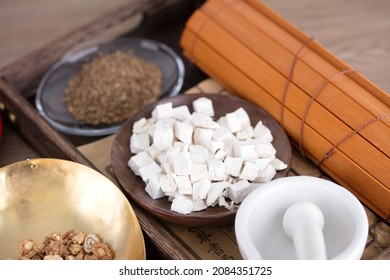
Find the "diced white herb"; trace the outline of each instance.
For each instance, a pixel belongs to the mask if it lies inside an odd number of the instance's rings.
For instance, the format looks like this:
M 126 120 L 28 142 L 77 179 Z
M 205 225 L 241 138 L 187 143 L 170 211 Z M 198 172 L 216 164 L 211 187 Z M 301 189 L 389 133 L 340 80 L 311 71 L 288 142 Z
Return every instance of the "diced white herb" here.
M 207 179 L 201 179 L 193 184 L 193 199 L 196 200 L 200 200 L 198 199 L 204 200 L 209 192 L 211 187 L 211 181 Z
M 146 183 L 145 191 L 149 194 L 151 198 L 156 199 L 162 198 L 162 197 L 166 196 L 162 189 L 161 188 L 160 180 L 161 174 L 159 173 L 157 173 L 150 177 L 149 178 L 147 185 Z
M 236 177 L 238 177 L 241 173 L 243 161 L 243 159 L 239 157 L 233 157 L 229 156 L 227 157 L 226 157 L 224 162 L 225 168 L 225 172 L 229 175 Z
M 233 201 L 238 204 L 242 202 L 245 197 L 253 190 L 254 186 L 247 180 L 241 180 L 236 183 L 230 184 L 228 190 L 228 197 Z
M 138 176 L 139 174 L 139 170 L 140 168 L 145 166 L 154 162 L 153 158 L 146 152 L 144 151 L 141 152 L 131 157 L 128 162 L 128 165 L 133 172 Z
M 143 118 L 133 124 L 133 134 L 130 140 L 130 147 L 133 154 L 128 163 L 129 168 L 146 183 L 145 191 L 154 199 L 166 196 L 171 203 L 171 210 L 179 213 L 186 214 L 218 205 L 231 210 L 244 199 L 252 190 L 273 178 L 277 171 L 287 168 L 286 164 L 276 157 L 276 150 L 272 144 L 273 138 L 270 130 L 260 121 L 253 128 L 247 112 L 242 107 L 221 117 L 217 120 L 212 119 L 214 112 L 211 100 L 206 98 L 199 98 L 192 103 L 194 111 L 191 115 L 187 106 L 172 107 L 172 103 L 160 104 L 153 110 L 151 118 L 147 119 Z
M 214 182 L 216 183 L 211 183 L 210 189 L 207 195 L 206 202 L 207 205 L 210 206 L 214 204 L 218 199 L 220 197 L 221 197 L 224 191 L 224 190 L 228 188 L 229 184 L 228 182 Z
M 173 108 L 173 115 L 172 117 L 177 120 L 182 122 L 189 118 L 191 115 L 191 114 L 188 107 L 185 105 L 181 105 L 183 106 L 180 106 Z
M 183 122 L 176 122 L 174 128 L 174 134 L 177 139 L 184 143 L 188 144 L 192 144 L 192 138 L 194 129 L 193 126 Z
M 247 161 L 244 165 L 241 174 L 239 175 L 239 179 L 244 179 L 250 181 L 254 181 L 257 177 L 259 173 L 261 170 L 261 166 L 256 163 L 257 162 Z
M 156 127 L 154 128 L 153 139 L 153 143 L 156 147 L 157 148 L 161 150 L 165 150 L 172 146 L 173 145 L 174 137 L 173 129 L 171 128 L 160 127 Z
M 214 115 L 214 110 L 213 105 L 211 100 L 205 97 L 201 97 L 193 101 L 193 106 L 194 112 L 201 113 L 207 116 L 213 117 Z
M 137 154 L 142 151 L 146 150 L 150 145 L 150 141 L 149 136 L 147 133 L 144 133 L 140 134 L 132 134 L 130 141 L 130 151 L 135 154 Z
M 178 195 L 175 195 L 172 201 L 171 208 L 172 211 L 177 212 L 183 214 L 188 214 L 192 212 L 193 210 L 193 201 L 189 198 L 181 194 L 176 194 Z
M 160 119 L 173 117 L 173 107 L 172 103 L 168 102 L 169 103 L 160 104 L 155 107 L 151 114 L 153 119 L 156 120 L 160 120 Z

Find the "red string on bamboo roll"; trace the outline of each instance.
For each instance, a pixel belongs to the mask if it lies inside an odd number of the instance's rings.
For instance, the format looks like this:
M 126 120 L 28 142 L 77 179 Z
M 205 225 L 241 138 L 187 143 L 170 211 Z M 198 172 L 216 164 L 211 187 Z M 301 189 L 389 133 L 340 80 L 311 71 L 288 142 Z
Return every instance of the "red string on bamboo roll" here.
M 348 135 L 343 138 L 332 147 L 329 151 L 325 153 L 322 159 L 318 162 L 317 166 L 320 167 L 322 163 L 330 157 L 335 149 L 343 143 L 363 129 L 372 124 L 376 122 L 384 119 L 390 116 L 390 112 L 389 114 L 382 115 L 370 120 L 365 123 L 361 125 Z
M 315 38 L 311 37 L 309 39 L 302 44 L 295 54 L 293 58 L 293 59 L 289 73 L 287 79 L 282 96 L 281 106 L 280 117 L 280 122 L 282 126 L 283 128 L 284 126 L 284 110 L 286 98 L 289 86 L 292 80 L 294 71 L 295 70 L 295 66 L 298 59 L 299 55 L 304 48 Z
M 341 75 L 355 71 L 352 69 L 348 69 L 343 71 L 339 72 L 324 80 L 317 90 L 313 95 L 309 101 L 307 105 L 304 113 L 302 118 L 300 130 L 300 135 L 299 146 L 300 152 L 304 157 L 303 146 L 303 131 L 306 118 L 311 107 L 316 98 L 322 91 L 329 82 L 333 79 Z

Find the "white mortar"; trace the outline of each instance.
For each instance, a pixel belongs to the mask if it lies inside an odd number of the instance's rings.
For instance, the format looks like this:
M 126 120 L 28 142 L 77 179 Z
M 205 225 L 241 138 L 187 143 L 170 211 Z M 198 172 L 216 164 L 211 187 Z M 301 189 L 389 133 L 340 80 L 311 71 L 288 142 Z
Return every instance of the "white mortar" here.
M 292 239 L 285 234 L 283 227 L 283 218 L 286 211 L 293 204 L 299 202 L 310 202 L 318 206 L 324 215 L 325 223 L 323 231 L 327 255 L 328 259 L 360 259 L 363 253 L 367 239 L 368 229 L 368 221 L 366 213 L 362 205 L 354 195 L 344 188 L 328 180 L 307 176 L 292 176 L 273 180 L 258 188 L 245 198 L 238 211 L 235 221 L 235 231 L 240 253 L 244 259 L 264 259 L 281 260 L 297 259 Z

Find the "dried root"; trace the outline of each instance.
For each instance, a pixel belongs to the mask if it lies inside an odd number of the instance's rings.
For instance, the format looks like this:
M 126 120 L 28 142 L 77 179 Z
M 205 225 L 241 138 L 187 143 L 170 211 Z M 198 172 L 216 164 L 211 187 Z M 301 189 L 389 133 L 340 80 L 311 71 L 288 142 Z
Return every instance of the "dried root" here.
M 57 233 L 53 233 L 45 238 L 41 245 L 30 239 L 21 240 L 19 244 L 20 260 L 111 260 L 115 257 L 113 250 L 106 244 L 102 240 L 97 234 L 87 234 L 83 232 L 77 233 L 71 230 L 62 235 Z

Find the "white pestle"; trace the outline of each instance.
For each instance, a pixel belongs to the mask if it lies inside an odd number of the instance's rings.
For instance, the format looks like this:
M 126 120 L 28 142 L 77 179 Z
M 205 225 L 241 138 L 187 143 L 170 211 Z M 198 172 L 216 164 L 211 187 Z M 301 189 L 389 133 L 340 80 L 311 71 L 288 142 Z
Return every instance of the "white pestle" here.
M 308 202 L 298 202 L 289 207 L 286 211 L 283 218 L 283 227 L 286 234 L 289 237 L 293 240 L 295 250 L 297 258 L 301 260 L 323 260 L 327 259 L 326 249 L 323 232 L 324 224 L 324 217 L 322 211 L 315 204 Z

